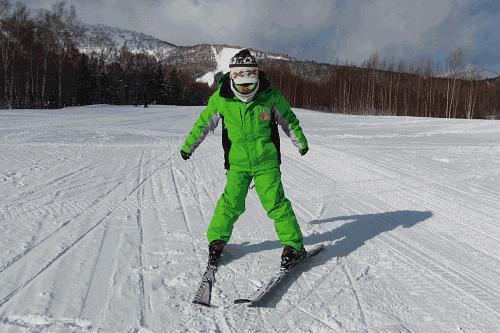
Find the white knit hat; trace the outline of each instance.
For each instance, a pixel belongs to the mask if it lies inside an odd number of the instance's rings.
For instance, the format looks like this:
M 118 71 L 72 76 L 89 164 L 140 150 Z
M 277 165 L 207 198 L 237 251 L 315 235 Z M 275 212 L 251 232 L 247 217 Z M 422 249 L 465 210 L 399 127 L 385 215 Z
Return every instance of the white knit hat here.
M 258 80 L 258 64 L 256 58 L 252 55 L 248 49 L 243 49 L 231 58 L 229 66 L 230 70 L 230 77 L 235 84 L 256 83 Z

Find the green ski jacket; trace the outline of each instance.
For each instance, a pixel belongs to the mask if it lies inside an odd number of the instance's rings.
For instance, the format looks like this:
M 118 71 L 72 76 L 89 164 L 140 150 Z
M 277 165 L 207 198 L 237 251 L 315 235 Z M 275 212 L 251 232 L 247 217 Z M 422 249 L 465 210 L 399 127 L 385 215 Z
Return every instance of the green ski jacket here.
M 280 166 L 281 161 L 280 148 L 280 140 L 277 125 L 278 123 L 285 133 L 292 141 L 299 151 L 308 148 L 308 143 L 296 117 L 284 96 L 273 86 L 269 82 L 264 72 L 259 72 L 259 85 L 258 92 L 250 102 L 243 102 L 236 97 L 230 87 L 231 81 L 228 74 L 224 75 L 219 82 L 218 88 L 210 98 L 207 106 L 201 113 L 193 128 L 185 140 L 181 150 L 191 155 L 205 138 L 210 131 L 214 131 L 221 119 L 222 121 L 222 142 L 225 160 L 225 169 L 239 171 L 259 171 Z

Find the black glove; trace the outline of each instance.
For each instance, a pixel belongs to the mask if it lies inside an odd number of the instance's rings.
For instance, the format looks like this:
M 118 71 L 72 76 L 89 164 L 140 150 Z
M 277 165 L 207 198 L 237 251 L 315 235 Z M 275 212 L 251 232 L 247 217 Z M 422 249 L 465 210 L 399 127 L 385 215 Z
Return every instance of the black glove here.
M 309 149 L 310 148 L 306 147 L 302 149 L 300 149 L 300 152 L 301 156 L 305 155 L 307 153 Z
M 191 156 L 191 154 L 187 153 L 182 150 L 180 152 L 181 156 L 184 160 L 188 160 Z

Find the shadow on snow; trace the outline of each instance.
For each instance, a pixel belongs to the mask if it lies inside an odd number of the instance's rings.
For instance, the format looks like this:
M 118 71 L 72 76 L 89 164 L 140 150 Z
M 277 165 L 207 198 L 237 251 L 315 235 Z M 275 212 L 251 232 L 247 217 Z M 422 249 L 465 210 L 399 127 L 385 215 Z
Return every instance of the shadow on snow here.
M 336 257 L 344 257 L 355 251 L 370 239 L 385 232 L 390 231 L 398 227 L 409 228 L 433 216 L 431 211 L 410 211 L 395 211 L 382 213 L 334 217 L 310 221 L 309 224 L 324 224 L 345 221 L 345 223 L 329 231 L 322 233 L 314 233 L 303 238 L 306 249 L 316 244 L 325 243 L 326 247 L 321 253 L 293 270 L 268 296 L 263 298 L 256 306 L 274 307 L 279 301 L 293 282 L 300 274 L 309 270 L 315 266 L 321 265 Z M 276 240 L 253 244 L 246 242 L 239 244 L 228 244 L 225 251 L 229 255 L 221 261 L 224 264 L 242 257 L 246 254 L 281 248 L 280 242 Z M 327 243 L 335 242 L 333 245 Z M 275 270 L 278 270 L 278 263 Z M 248 293 L 253 292 L 249 289 Z

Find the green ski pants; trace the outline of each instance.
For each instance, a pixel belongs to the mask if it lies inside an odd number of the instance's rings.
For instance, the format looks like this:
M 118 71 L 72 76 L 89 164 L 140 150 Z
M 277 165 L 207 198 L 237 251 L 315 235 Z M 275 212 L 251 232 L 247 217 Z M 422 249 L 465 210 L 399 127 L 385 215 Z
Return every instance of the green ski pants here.
M 282 246 L 288 245 L 298 250 L 303 248 L 303 237 L 290 201 L 285 196 L 281 180 L 281 173 L 279 167 L 255 172 L 236 171 L 227 170 L 227 181 L 224 192 L 218 201 L 207 233 L 209 243 L 214 240 L 222 240 L 227 244 L 231 236 L 234 224 L 242 213 L 245 211 L 245 201 L 252 178 L 254 179 L 255 188 L 261 202 L 269 218 L 274 220 L 274 225 L 279 239 Z

